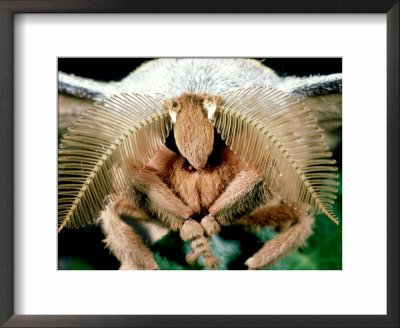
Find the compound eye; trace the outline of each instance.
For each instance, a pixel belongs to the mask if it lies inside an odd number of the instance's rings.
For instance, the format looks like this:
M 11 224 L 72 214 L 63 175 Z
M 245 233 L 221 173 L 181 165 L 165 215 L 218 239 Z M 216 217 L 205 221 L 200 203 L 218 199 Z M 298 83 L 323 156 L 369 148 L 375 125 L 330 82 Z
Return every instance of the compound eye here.
M 203 102 L 203 108 L 206 110 L 208 119 L 211 121 L 214 121 L 214 115 L 219 101 L 219 97 L 206 97 Z
M 177 115 L 180 109 L 180 105 L 178 101 L 169 99 L 165 101 L 165 105 L 168 111 L 171 118 L 172 123 L 175 124 L 177 119 Z

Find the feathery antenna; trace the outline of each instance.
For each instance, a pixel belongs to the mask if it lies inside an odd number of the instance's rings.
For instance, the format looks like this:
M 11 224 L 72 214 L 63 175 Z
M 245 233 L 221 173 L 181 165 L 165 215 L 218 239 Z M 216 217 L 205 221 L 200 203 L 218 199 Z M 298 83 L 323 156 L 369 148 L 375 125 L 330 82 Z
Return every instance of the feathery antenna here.
M 316 120 L 308 109 L 300 102 L 283 93 L 272 88 L 259 87 L 235 90 L 222 97 L 223 101 L 216 113 L 215 127 L 230 148 L 244 160 L 256 166 L 268 184 L 270 189 L 282 198 L 284 202 L 303 212 L 324 213 L 333 221 L 338 224 L 338 220 L 332 209 L 337 190 L 338 182 L 337 168 L 333 166 L 336 162 L 332 159 L 322 130 L 316 125 Z

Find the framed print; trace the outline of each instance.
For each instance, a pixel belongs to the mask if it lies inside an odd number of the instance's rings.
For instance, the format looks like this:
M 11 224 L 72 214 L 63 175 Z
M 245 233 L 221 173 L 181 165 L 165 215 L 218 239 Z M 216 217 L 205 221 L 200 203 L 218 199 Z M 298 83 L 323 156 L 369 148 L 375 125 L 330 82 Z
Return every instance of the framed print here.
M 0 1 L 1 40 L 2 167 L 1 278 L 0 320 L 3 326 L 188 326 L 384 326 L 398 326 L 398 134 L 398 17 L 399 1 L 309 2 L 296 1 L 192 5 L 152 1 L 147 3 L 99 1 L 80 3 L 65 1 Z M 234 182 L 234 177 L 243 168 L 253 165 L 263 179 L 251 202 L 264 193 L 282 197 L 274 206 L 289 206 L 287 226 L 280 220 L 275 233 L 260 226 L 274 222 L 274 214 L 255 216 L 256 206 L 239 212 L 250 201 L 221 202 L 221 212 L 212 208 Z M 343 87 L 343 133 L 339 132 L 342 113 L 324 146 L 304 111 L 304 105 L 317 112 L 322 89 L 326 108 L 341 108 Z M 146 233 L 130 219 L 148 215 L 150 221 L 169 229 L 148 247 L 133 243 L 143 253 L 130 253 L 133 237 L 144 242 Z M 257 221 L 262 230 L 240 234 L 222 214 L 233 210 L 244 214 L 236 222 L 246 222 L 246 215 L 253 213 L 246 227 L 252 228 Z M 193 175 L 197 178 L 218 172 L 207 184 L 196 181 L 196 189 L 188 190 Z M 141 166 L 138 153 L 158 157 Z M 271 82 L 256 82 L 258 74 L 268 73 Z M 80 107 L 85 111 L 90 102 L 88 111 L 76 121 L 80 113 L 68 109 Z M 317 117 L 319 127 L 332 119 Z M 146 118 L 134 108 L 148 108 Z M 315 218 L 313 208 L 326 214 Z M 266 111 L 275 126 L 263 119 Z M 328 187 L 322 176 L 334 180 Z M 99 217 L 100 226 L 89 225 Z M 205 197 L 215 193 L 209 205 Z M 125 124 L 121 118 L 137 120 Z M 187 206 L 193 213 L 185 217 Z M 324 125 L 324 136 L 331 130 Z M 264 260 L 275 253 L 276 259 Z M 220 173 L 225 165 L 230 171 Z

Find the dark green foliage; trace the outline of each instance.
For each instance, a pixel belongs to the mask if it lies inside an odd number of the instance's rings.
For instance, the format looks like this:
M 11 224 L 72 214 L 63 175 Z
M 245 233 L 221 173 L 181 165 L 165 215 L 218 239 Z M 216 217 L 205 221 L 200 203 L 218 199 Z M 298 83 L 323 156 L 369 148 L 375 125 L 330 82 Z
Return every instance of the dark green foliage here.
M 61 270 L 91 270 L 95 269 L 92 265 L 83 258 L 81 257 L 72 257 L 64 256 L 59 258 L 58 265 L 58 269 Z

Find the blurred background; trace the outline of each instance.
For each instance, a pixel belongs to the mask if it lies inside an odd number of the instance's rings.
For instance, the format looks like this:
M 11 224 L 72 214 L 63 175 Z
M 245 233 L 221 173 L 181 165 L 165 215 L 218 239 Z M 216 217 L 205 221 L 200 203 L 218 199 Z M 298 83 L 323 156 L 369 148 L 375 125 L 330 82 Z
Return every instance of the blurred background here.
M 308 239 L 307 244 L 304 248 L 297 250 L 267 270 L 342 270 L 342 224 L 336 225 L 322 214 L 316 217 L 312 236 Z M 102 241 L 104 237 L 100 228 L 94 225 L 90 225 L 80 229 L 63 229 L 58 235 L 58 269 L 63 270 L 115 270 L 119 269 L 119 263 L 104 245 Z M 229 227 L 223 229 L 218 236 L 213 236 L 210 245 L 214 253 L 221 261 L 220 269 L 242 270 L 248 268 L 243 264 L 246 260 L 262 247 L 264 243 L 272 238 L 276 233 L 266 228 L 256 231 L 245 231 L 241 228 L 235 227 Z M 152 58 L 58 58 L 58 70 L 67 73 L 102 81 L 117 81 L 122 79 L 136 68 Z M 274 70 L 280 76 L 298 76 L 323 75 L 342 72 L 342 58 L 255 58 Z M 181 240 L 178 233 L 171 232 L 150 247 L 154 254 L 155 259 L 161 269 L 172 270 L 194 270 L 205 269 L 201 261 L 196 265 L 186 264 L 185 257 L 190 250 L 190 245 Z M 342 159 L 340 142 L 333 151 L 340 174 L 340 184 L 338 198 L 334 210 L 337 217 L 341 220 L 341 175 Z M 59 129 L 59 142 L 66 129 Z

